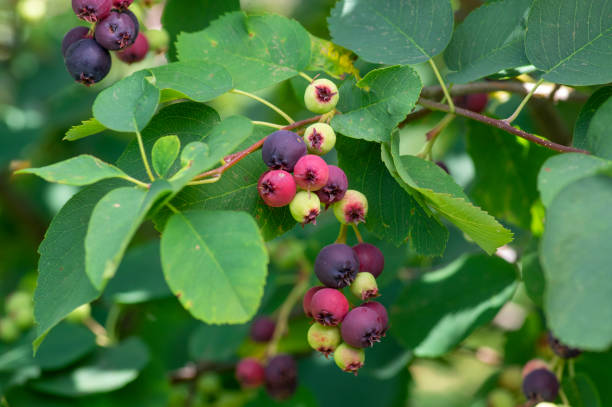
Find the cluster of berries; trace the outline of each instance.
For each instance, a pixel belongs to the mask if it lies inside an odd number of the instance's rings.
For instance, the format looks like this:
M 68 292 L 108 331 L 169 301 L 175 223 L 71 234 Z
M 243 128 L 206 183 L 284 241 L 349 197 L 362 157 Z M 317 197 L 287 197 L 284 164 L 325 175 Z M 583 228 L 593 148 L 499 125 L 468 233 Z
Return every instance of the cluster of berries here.
M 379 295 L 376 279 L 382 272 L 384 267 L 384 256 L 376 246 L 366 243 L 360 243 L 353 247 L 343 244 L 335 243 L 322 248 L 315 261 L 315 273 L 323 286 L 316 286 L 309 289 L 303 299 L 303 308 L 306 315 L 316 320 L 307 333 L 308 342 L 312 348 L 328 356 L 333 352 L 335 362 L 343 371 L 355 373 L 364 365 L 365 353 L 363 348 L 370 347 L 384 336 L 388 328 L 388 315 L 384 305 L 371 300 Z M 340 290 L 348 286 L 351 293 L 364 303 L 350 310 L 348 300 Z
M 111 57 L 109 51 L 117 51 L 118 58 L 127 63 L 131 63 L 143 60 L 149 49 L 149 43 L 145 35 L 139 32 L 139 23 L 137 17 L 128 8 L 133 0 L 72 0 L 72 8 L 78 17 L 93 24 L 90 28 L 82 26 L 71 29 L 64 37 L 62 44 L 62 50 L 66 67 L 75 80 L 89 86 L 102 80 L 108 73 L 111 67 Z

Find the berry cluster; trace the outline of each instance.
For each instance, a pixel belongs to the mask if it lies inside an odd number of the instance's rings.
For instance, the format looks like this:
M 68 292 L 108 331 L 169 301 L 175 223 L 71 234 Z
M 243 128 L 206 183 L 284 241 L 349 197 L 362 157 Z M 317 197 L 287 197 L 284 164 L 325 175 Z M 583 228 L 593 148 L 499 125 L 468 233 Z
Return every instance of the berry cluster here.
M 93 24 L 90 28 L 82 26 L 71 29 L 64 37 L 62 44 L 62 50 L 66 67 L 75 80 L 88 86 L 98 82 L 107 75 L 111 67 L 111 57 L 109 51 L 117 51 L 118 58 L 127 63 L 131 63 L 143 60 L 149 49 L 148 39 L 139 31 L 139 23 L 137 17 L 128 8 L 133 0 L 72 0 L 72 8 L 78 17 Z
M 370 347 L 384 336 L 388 328 L 388 317 L 386 309 L 381 303 L 370 300 L 379 295 L 376 279 L 382 272 L 384 267 L 384 256 L 378 248 L 368 243 L 360 243 L 352 248 L 345 244 L 335 243 L 322 248 L 315 261 L 315 273 L 323 286 L 316 286 L 309 289 L 303 297 L 303 308 L 306 315 L 316 321 L 308 330 L 308 341 L 311 347 L 327 356 L 333 352 L 335 362 L 343 371 L 355 373 L 364 365 L 365 353 L 363 348 Z M 351 293 L 364 303 L 350 310 L 348 299 L 340 290 L 348 286 Z

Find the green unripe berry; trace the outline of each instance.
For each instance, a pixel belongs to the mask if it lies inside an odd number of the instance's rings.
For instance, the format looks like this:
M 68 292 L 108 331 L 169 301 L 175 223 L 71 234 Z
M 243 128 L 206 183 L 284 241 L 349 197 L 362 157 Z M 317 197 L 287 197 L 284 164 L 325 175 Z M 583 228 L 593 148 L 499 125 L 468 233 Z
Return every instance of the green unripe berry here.
M 7 342 L 12 342 L 16 340 L 19 336 L 20 332 L 18 325 L 12 320 L 8 318 L 2 318 L 0 321 L 0 340 Z
M 357 375 L 358 370 L 362 367 L 365 361 L 365 353 L 363 349 L 355 348 L 350 346 L 345 343 L 341 343 L 336 349 L 334 353 L 334 360 L 337 366 L 343 371 L 353 373 Z
M 66 320 L 72 323 L 82 323 L 91 316 L 91 307 L 88 303 L 80 306 L 72 311 L 66 318 Z
M 328 357 L 330 353 L 334 352 L 342 340 L 340 329 L 336 326 L 325 326 L 315 322 L 309 329 L 307 335 L 307 339 L 310 346 L 314 349 L 322 353 L 327 357 Z
M 7 315 L 16 312 L 17 312 L 24 308 L 32 309 L 32 296 L 30 293 L 22 291 L 16 291 L 7 297 L 5 306 Z
M 351 283 L 350 288 L 351 293 L 362 300 L 367 300 L 375 298 L 379 296 L 378 288 L 375 277 L 371 273 L 367 272 L 359 272 L 356 277 L 354 281 Z
M 299 191 L 295 196 L 289 205 L 290 212 L 295 220 L 303 225 L 310 223 L 316 224 L 316 219 L 320 212 L 320 201 L 317 195 L 313 192 Z
M 490 392 L 487 398 L 488 403 L 487 405 L 491 407 L 515 407 L 517 403 L 513 394 L 513 393 L 506 389 L 498 388 Z
M 333 204 L 333 210 L 336 217 L 341 224 L 357 224 L 365 221 L 368 209 L 368 201 L 364 194 L 355 190 L 347 190 L 343 198 L 339 201 Z
M 338 103 L 339 96 L 338 89 L 334 83 L 327 79 L 316 79 L 307 86 L 304 96 L 304 101 L 307 109 L 312 112 L 322 114 L 332 111 Z
M 335 145 L 336 141 L 336 135 L 332 127 L 325 123 L 315 123 L 306 128 L 303 138 L 309 152 L 314 154 L 321 155 L 328 153 Z
M 150 49 L 157 53 L 161 53 L 165 52 L 168 48 L 169 42 L 170 40 L 167 31 L 163 29 L 159 30 L 155 29 L 150 29 L 145 32 L 145 35 L 149 43 Z

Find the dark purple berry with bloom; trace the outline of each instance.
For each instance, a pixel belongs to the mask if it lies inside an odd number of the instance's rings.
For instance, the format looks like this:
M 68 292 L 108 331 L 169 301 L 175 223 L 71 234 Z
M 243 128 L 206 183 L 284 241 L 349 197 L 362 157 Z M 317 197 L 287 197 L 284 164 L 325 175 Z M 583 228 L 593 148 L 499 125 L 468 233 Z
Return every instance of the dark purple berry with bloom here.
M 295 165 L 299 159 L 307 153 L 307 148 L 302 138 L 297 134 L 287 130 L 279 130 L 267 136 L 262 147 L 262 159 L 267 166 L 272 169 L 282 169 L 289 172 L 293 172 Z
M 236 367 L 235 374 L 236 378 L 243 388 L 253 388 L 258 387 L 264 383 L 265 375 L 265 370 L 261 363 L 256 358 L 245 358 L 240 360 Z
M 539 401 L 554 401 L 557 397 L 559 390 L 559 383 L 555 375 L 549 369 L 536 369 L 524 377 L 522 387 L 523 393 L 528 400 Z
M 69 46 L 64 59 L 67 70 L 72 75 L 75 80 L 88 86 L 98 82 L 104 78 L 110 70 L 111 66 L 111 58 L 109 52 L 92 39 L 82 39 Z
M 381 303 L 374 301 L 367 301 L 359 306 L 362 307 L 368 308 L 377 312 L 381 320 L 383 327 L 382 335 L 384 336 L 388 329 L 389 321 L 388 314 L 386 308 Z
M 263 173 L 258 182 L 258 190 L 259 194 L 266 204 L 271 207 L 280 207 L 288 205 L 294 198 L 297 190 L 295 181 L 292 175 L 286 171 L 282 170 L 271 170 Z
M 324 247 L 319 253 L 315 261 L 314 270 L 319 280 L 327 287 L 341 289 L 351 284 L 355 278 L 359 267 L 358 259 L 354 252 L 348 245 L 335 243 Z
M 342 323 L 341 328 L 342 337 L 345 343 L 357 348 L 364 348 L 373 346 L 374 342 L 380 342 L 384 328 L 382 320 L 377 312 L 367 307 L 356 307 L 347 314 Z
M 367 272 L 371 274 L 376 278 L 381 274 L 384 268 L 384 256 L 380 250 L 374 245 L 367 243 L 360 243 L 352 247 L 358 259 L 360 265 L 359 270 L 361 272 Z
M 89 33 L 89 28 L 83 26 L 79 26 L 72 29 L 66 33 L 62 41 L 62 54 L 65 56 L 68 48 L 74 43 L 82 39 L 90 38 Z
M 102 46 L 109 50 L 118 50 L 123 49 L 134 43 L 138 33 L 138 28 L 133 19 L 128 12 L 121 12 L 113 9 L 110 14 L 96 25 L 94 36 L 96 41 Z
M 262 317 L 255 319 L 251 326 L 250 330 L 250 334 L 251 338 L 254 342 L 265 343 L 269 342 L 273 337 L 276 325 L 275 321 L 273 319 L 266 317 Z
M 265 383 L 266 389 L 270 397 L 279 400 L 285 400 L 292 396 L 296 391 L 298 382 L 297 371 L 297 367 L 294 359 L 288 355 L 277 355 L 270 359 L 265 369 Z
M 72 0 L 72 9 L 78 17 L 86 21 L 94 23 L 100 21 L 109 15 L 112 5 L 112 0 Z
M 320 324 L 326 326 L 335 326 L 342 322 L 349 309 L 349 303 L 345 296 L 338 290 L 330 288 L 324 288 L 314 294 L 311 303 L 311 309 L 314 319 Z
M 148 52 L 149 48 L 149 43 L 145 35 L 141 33 L 139 33 L 136 38 L 135 42 L 131 45 L 124 49 L 117 52 L 118 58 L 122 61 L 129 64 L 141 61 L 145 58 Z
M 557 338 L 553 336 L 552 332 L 549 331 L 547 337 L 548 342 L 550 347 L 556 355 L 564 359 L 574 358 L 580 355 L 583 352 L 579 349 L 570 347 L 560 342 Z
M 315 191 L 320 189 L 328 183 L 329 171 L 327 163 L 320 157 L 316 155 L 308 154 L 300 158 L 295 165 L 293 174 L 297 185 L 301 188 L 308 191 Z
M 322 286 L 317 286 L 310 288 L 304 295 L 302 304 L 305 315 L 310 318 L 313 318 L 312 310 L 311 305 L 312 299 L 315 293 L 316 293 L 324 288 L 326 288 Z
M 346 175 L 343 170 L 336 166 L 332 165 L 328 165 L 328 179 L 325 185 L 320 189 L 316 191 L 320 201 L 326 205 L 326 209 L 331 204 L 340 201 L 344 196 L 348 188 L 348 180 Z

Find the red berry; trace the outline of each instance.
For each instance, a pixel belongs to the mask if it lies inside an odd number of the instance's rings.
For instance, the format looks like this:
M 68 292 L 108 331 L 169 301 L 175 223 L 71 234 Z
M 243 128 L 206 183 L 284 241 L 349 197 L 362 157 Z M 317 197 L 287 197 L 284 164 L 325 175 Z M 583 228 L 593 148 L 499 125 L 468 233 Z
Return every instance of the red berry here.
M 357 307 L 350 311 L 346 316 L 342 322 L 341 330 L 343 341 L 354 347 L 359 348 L 371 347 L 374 342 L 380 342 L 384 327 L 382 320 L 377 312 L 367 307 Z
M 312 314 L 316 321 L 322 325 L 329 326 L 335 326 L 342 322 L 346 315 L 349 309 L 348 299 L 338 290 L 330 288 L 323 288 L 315 293 L 311 302 L 311 308 Z
M 145 35 L 139 32 L 133 44 L 124 49 L 117 52 L 118 58 L 124 62 L 129 64 L 141 61 L 145 58 L 148 52 L 149 48 L 149 43 Z
M 329 171 L 327 163 L 320 156 L 308 154 L 302 157 L 298 160 L 294 168 L 294 175 L 296 183 L 302 189 L 309 191 L 315 191 L 320 189 L 328 183 Z
M 305 294 L 303 298 L 303 309 L 306 316 L 310 318 L 313 318 L 312 310 L 311 305 L 312 298 L 316 292 L 317 292 L 325 287 L 320 286 L 316 286 L 311 288 L 305 293 Z
M 250 330 L 250 334 L 251 338 L 254 342 L 265 343 L 270 341 L 273 337 L 276 325 L 275 321 L 273 319 L 266 317 L 261 317 L 256 319 L 251 326 Z
M 111 10 L 112 0 L 72 0 L 72 6 L 73 10 L 78 17 L 86 21 L 94 23 L 103 19 L 108 16 Z
M 320 189 L 316 191 L 316 193 L 322 203 L 326 204 L 326 207 L 331 204 L 341 200 L 344 196 L 348 188 L 348 182 L 347 177 L 343 170 L 336 166 L 328 165 L 328 171 L 329 175 L 326 184 Z
M 265 370 L 261 363 L 256 358 L 244 358 L 237 364 L 235 374 L 236 378 L 243 388 L 254 388 L 263 384 L 265 377 Z
M 266 389 L 270 397 L 279 400 L 285 400 L 292 396 L 297 388 L 297 367 L 294 359 L 288 355 L 277 355 L 270 359 L 265 369 L 265 379 Z
M 374 245 L 367 243 L 361 243 L 354 246 L 353 249 L 359 261 L 359 272 L 370 272 L 376 279 L 381 274 L 384 268 L 384 256 L 380 250 Z
M 389 320 L 387 311 L 385 307 L 381 303 L 374 301 L 367 301 L 359 306 L 362 307 L 368 308 L 377 312 L 381 320 L 383 327 L 382 335 L 384 336 L 388 328 Z
M 275 207 L 281 207 L 289 204 L 293 199 L 296 194 L 296 184 L 294 179 L 289 172 L 282 170 L 271 170 L 263 173 L 258 182 L 258 191 L 261 197 L 268 206 Z

